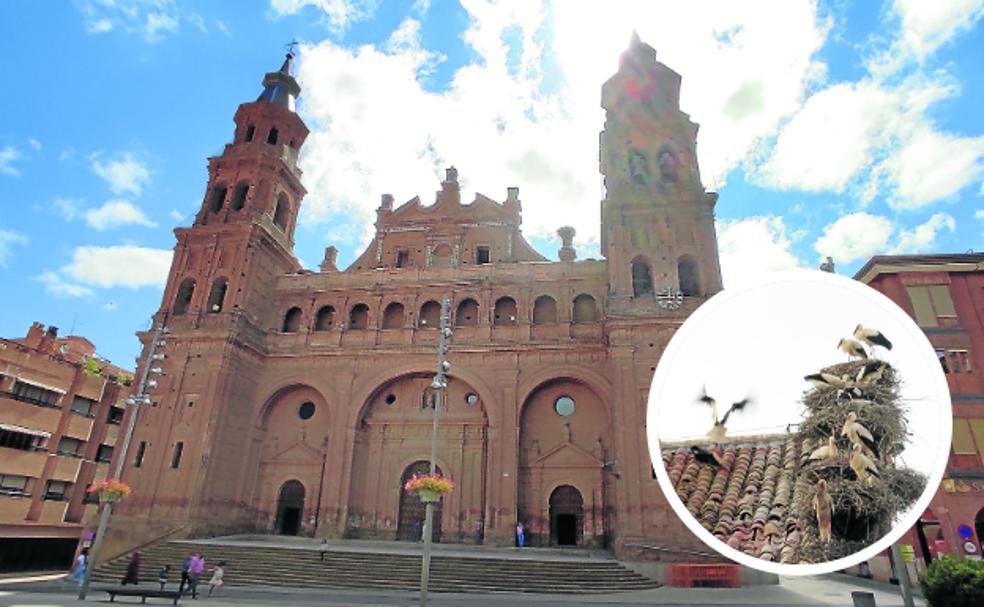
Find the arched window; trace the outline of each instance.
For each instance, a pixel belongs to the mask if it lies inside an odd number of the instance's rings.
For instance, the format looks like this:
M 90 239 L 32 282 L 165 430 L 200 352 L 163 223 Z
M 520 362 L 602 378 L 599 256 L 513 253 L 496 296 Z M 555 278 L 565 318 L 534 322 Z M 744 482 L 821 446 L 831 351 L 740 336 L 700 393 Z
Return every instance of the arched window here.
M 631 272 L 633 293 L 634 297 L 638 297 L 646 295 L 651 295 L 653 292 L 653 285 L 650 268 L 648 261 L 638 256 L 631 264 Z
M 207 313 L 218 313 L 222 311 L 224 303 L 224 298 L 227 291 L 227 279 L 223 277 L 215 280 L 210 291 L 207 307 Z
M 385 309 L 383 319 L 383 329 L 399 329 L 404 327 L 404 306 L 396 301 L 388 305 Z
M 679 288 L 683 295 L 688 296 L 696 296 L 700 295 L 700 286 L 697 265 L 694 259 L 688 255 L 684 255 L 679 259 L 678 266 Z
M 320 308 L 317 313 L 314 330 L 317 331 L 327 331 L 331 329 L 333 324 L 335 310 L 331 305 L 327 305 Z
M 515 300 L 507 296 L 499 299 L 495 302 L 493 324 L 496 325 L 508 325 L 517 323 L 517 308 Z
M 574 299 L 573 306 L 573 322 L 578 323 L 584 323 L 595 322 L 597 319 L 597 311 L 595 299 L 590 294 L 580 294 Z
M 278 137 L 278 131 L 276 127 L 272 127 L 269 132 L 267 139 L 267 144 L 273 145 L 277 143 Z
M 433 300 L 429 300 L 421 307 L 418 325 L 419 328 L 439 328 L 440 324 L 440 318 L 441 308 L 439 303 Z
M 287 219 L 289 208 L 289 199 L 285 193 L 281 192 L 278 196 L 273 220 L 276 226 L 282 230 L 286 230 Z
M 455 326 L 477 326 L 479 309 L 478 303 L 473 299 L 468 298 L 464 300 L 458 305 L 455 317 Z
M 540 324 L 557 323 L 557 310 L 556 301 L 551 297 L 547 295 L 543 295 L 535 300 L 533 312 L 533 324 Z
M 368 328 L 369 322 L 369 309 L 367 305 L 361 303 L 356 305 L 351 309 L 349 317 L 349 329 L 364 330 Z
M 453 252 L 451 246 L 445 243 L 442 243 L 435 247 L 432 253 L 432 266 L 437 267 L 450 267 L 452 264 L 452 256 Z
M 255 132 L 255 125 L 251 124 L 246 129 L 244 141 L 247 142 L 252 142 Z
M 210 209 L 212 212 L 216 212 L 220 211 L 224 204 L 227 193 L 227 187 L 223 185 L 217 185 L 213 188 L 210 205 Z
M 186 313 L 187 309 L 191 302 L 196 284 L 195 280 L 191 278 L 186 278 L 181 284 L 176 295 L 173 308 L 173 315 L 182 315 Z
M 296 333 L 300 328 L 302 317 L 302 310 L 298 307 L 293 307 L 285 314 L 281 332 L 286 333 Z
M 232 211 L 240 211 L 244 206 L 249 190 L 249 184 L 245 183 L 241 183 L 237 185 L 234 193 L 232 203 Z

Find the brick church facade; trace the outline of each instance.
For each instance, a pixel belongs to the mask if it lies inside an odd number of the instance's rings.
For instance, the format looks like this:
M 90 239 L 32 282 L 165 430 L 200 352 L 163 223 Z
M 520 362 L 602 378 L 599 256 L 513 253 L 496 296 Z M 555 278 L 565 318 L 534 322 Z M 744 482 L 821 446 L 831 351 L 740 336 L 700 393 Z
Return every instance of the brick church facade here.
M 435 531 L 439 541 L 512 545 L 517 521 L 523 521 L 532 545 L 606 546 L 624 554 L 637 544 L 693 547 L 696 541 L 671 512 L 652 474 L 645 427 L 648 390 L 660 353 L 688 314 L 722 288 L 713 215 L 717 195 L 702 189 L 695 153 L 697 127 L 679 107 L 680 76 L 658 61 L 653 48 L 635 39 L 601 93 L 607 117 L 600 141 L 600 167 L 606 187 L 601 209 L 602 260 L 576 260 L 572 229 L 558 226 L 563 243 L 557 262 L 542 257 L 522 236 L 520 190 L 509 187 L 502 202 L 481 195 L 463 202 L 455 168 L 449 168 L 433 203 L 414 199 L 401 205 L 382 195 L 373 242 L 349 268 L 337 269 L 332 246 L 317 272 L 303 269 L 291 251 L 295 226 L 305 192 L 296 159 L 309 131 L 293 109 L 300 89 L 291 74 L 291 56 L 279 71 L 267 74 L 259 100 L 239 106 L 233 142 L 209 162 L 208 190 L 193 226 L 177 228 L 173 262 L 156 321 L 168 325 L 165 368 L 151 406 L 141 410 L 122 476 L 135 490 L 117 509 L 108 538 L 111 554 L 159 538 L 249 531 L 334 537 L 416 539 L 423 508 L 400 488 L 407 475 L 424 468 L 429 458 L 439 304 L 445 293 L 452 297 L 449 384 L 441 414 L 438 468 L 458 485 L 439 507 Z

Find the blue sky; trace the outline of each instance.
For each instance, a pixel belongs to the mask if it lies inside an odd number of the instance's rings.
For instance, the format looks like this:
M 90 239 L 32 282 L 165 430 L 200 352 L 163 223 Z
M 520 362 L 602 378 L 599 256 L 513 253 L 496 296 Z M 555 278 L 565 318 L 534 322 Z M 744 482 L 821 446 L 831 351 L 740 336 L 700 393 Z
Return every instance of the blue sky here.
M 367 240 L 380 194 L 392 193 L 400 203 L 417 195 L 430 202 L 447 165 L 457 165 L 467 198 L 479 192 L 501 201 L 508 186 L 520 186 L 526 233 L 543 254 L 554 257 L 559 244 L 553 232 L 563 223 L 575 226 L 580 258 L 597 256 L 600 188 L 596 148 L 604 117 L 599 105 L 601 83 L 613 73 L 634 29 L 657 50 L 658 58 L 683 76 L 682 108 L 701 126 L 697 147 L 705 187 L 718 191 L 719 240 L 726 285 L 736 285 L 757 272 L 815 266 L 824 255 L 833 255 L 841 272 L 851 274 L 872 254 L 980 250 L 984 228 L 984 114 L 981 110 L 984 0 L 853 2 L 560 2 L 281 0 L 227 3 L 168 0 L 84 0 L 53 4 L 16 0 L 4 4 L 2 67 L 8 81 L 0 105 L 0 278 L 5 286 L 0 335 L 17 338 L 36 320 L 87 336 L 112 361 L 129 366 L 138 348 L 133 332 L 145 327 L 159 304 L 176 226 L 189 225 L 204 195 L 207 159 L 231 139 L 235 107 L 258 96 L 263 73 L 279 68 L 286 41 L 300 41 L 297 77 L 304 88 L 298 110 L 312 131 L 301 157 L 308 191 L 296 237 L 296 254 L 307 267 L 316 267 L 327 244 L 339 246 L 342 266 L 356 257 Z

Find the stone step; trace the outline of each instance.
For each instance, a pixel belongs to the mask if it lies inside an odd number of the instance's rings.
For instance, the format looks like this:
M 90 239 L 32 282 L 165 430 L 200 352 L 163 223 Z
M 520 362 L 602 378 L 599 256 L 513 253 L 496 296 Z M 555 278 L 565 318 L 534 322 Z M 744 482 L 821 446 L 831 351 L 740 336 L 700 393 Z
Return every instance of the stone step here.
M 156 583 L 157 574 L 164 564 L 170 564 L 169 586 L 179 583 L 181 562 L 193 551 L 203 550 L 209 568 L 219 561 L 227 561 L 225 580 L 229 585 L 263 585 L 283 587 L 326 587 L 407 590 L 418 590 L 421 563 L 419 554 L 402 554 L 346 551 L 334 548 L 326 554 L 325 563 L 321 562 L 317 550 L 280 547 L 267 547 L 167 542 L 142 551 L 141 576 L 145 583 Z M 436 592 L 504 592 L 559 593 L 593 593 L 654 588 L 659 584 L 625 568 L 615 561 L 602 559 L 592 560 L 583 558 L 568 560 L 513 557 L 437 555 L 432 557 L 429 587 Z M 94 573 L 94 579 L 100 582 L 117 582 L 124 576 L 128 556 L 100 566 Z M 206 585 L 211 573 L 207 571 L 200 577 L 200 586 Z

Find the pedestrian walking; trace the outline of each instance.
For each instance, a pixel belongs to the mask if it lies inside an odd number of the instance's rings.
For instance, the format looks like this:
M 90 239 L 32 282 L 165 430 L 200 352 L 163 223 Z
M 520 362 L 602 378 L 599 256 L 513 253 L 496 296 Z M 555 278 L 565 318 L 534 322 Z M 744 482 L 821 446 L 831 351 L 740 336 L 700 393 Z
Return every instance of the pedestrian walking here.
M 189 587 L 193 599 L 197 599 L 197 588 L 200 574 L 205 570 L 205 559 L 203 554 L 195 554 L 192 558 L 189 567 Z
M 139 569 L 141 560 L 141 556 L 139 552 L 134 552 L 127 566 L 125 574 L 120 584 L 126 586 L 128 583 L 138 585 L 139 583 Z
M 525 541 L 525 530 L 524 526 L 522 522 L 518 522 L 516 528 L 516 539 L 518 547 L 524 547 Z
M 218 565 L 213 570 L 213 575 L 209 582 L 209 588 L 208 595 L 210 598 L 213 594 L 213 591 L 221 587 L 224 583 L 223 579 L 224 575 L 224 571 L 225 561 L 219 561 Z
M 76 581 L 80 587 L 83 583 L 88 561 L 88 548 L 83 548 L 76 559 L 74 570 L 72 574 L 72 579 Z
M 327 544 L 327 539 L 323 539 L 321 544 L 318 549 L 320 554 L 320 561 L 323 562 L 325 561 L 325 556 L 329 549 L 328 542 Z
M 190 566 L 193 556 L 188 556 L 183 562 L 182 566 L 180 582 L 179 589 L 179 594 L 183 594 L 186 585 L 189 585 L 189 570 Z
M 160 571 L 158 580 L 160 584 L 160 589 L 163 591 L 167 582 L 170 569 L 170 565 L 164 565 Z

